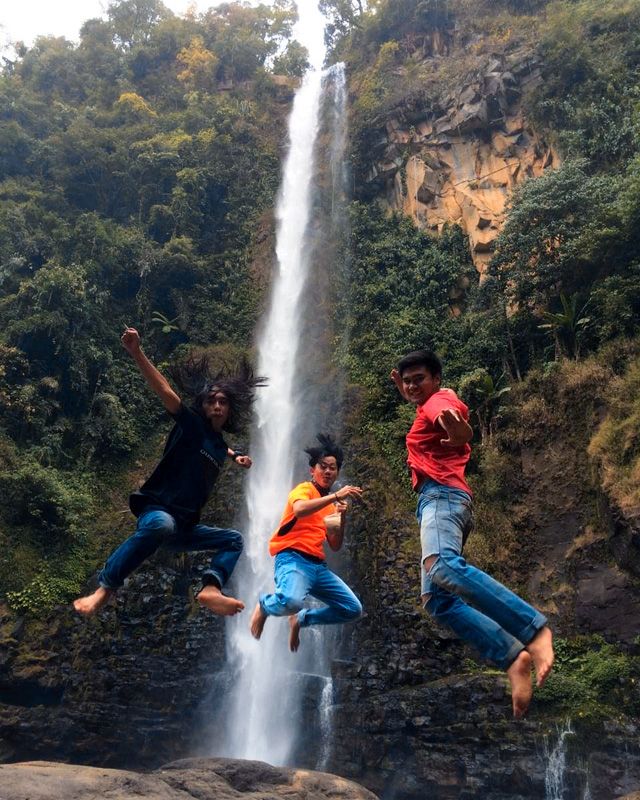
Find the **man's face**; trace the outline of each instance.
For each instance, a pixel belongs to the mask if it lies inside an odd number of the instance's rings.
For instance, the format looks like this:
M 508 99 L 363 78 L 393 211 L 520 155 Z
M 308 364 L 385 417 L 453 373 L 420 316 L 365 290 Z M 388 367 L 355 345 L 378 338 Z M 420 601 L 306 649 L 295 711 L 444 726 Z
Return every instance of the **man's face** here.
M 433 394 L 440 389 L 440 384 L 441 380 L 440 376 L 435 377 L 423 366 L 407 367 L 401 374 L 402 383 L 406 398 L 412 403 L 416 405 L 422 405 Z
M 202 406 L 204 414 L 214 430 L 220 432 L 223 428 L 229 417 L 230 408 L 229 399 L 223 392 L 214 390 L 205 399 Z
M 310 470 L 313 482 L 318 486 L 324 489 L 329 489 L 337 478 L 339 470 L 335 456 L 324 456 Z

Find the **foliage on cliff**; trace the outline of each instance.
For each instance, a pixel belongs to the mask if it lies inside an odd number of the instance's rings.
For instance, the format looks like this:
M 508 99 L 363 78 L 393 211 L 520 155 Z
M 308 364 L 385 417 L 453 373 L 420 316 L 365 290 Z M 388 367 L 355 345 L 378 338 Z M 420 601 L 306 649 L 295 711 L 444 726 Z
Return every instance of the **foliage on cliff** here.
M 40 37 L 30 49 L 16 44 L 16 59 L 5 63 L 0 79 L 0 486 L 1 585 L 20 607 L 52 602 L 78 590 L 95 556 L 92 543 L 118 516 L 98 521 L 108 473 L 124 469 L 161 420 L 157 407 L 117 341 L 124 322 L 140 328 L 148 352 L 159 362 L 169 360 L 177 347 L 223 343 L 247 348 L 260 299 L 259 283 L 250 274 L 251 251 L 263 213 L 271 208 L 278 181 L 283 129 L 291 89 L 273 81 L 270 68 L 300 73 L 306 54 L 289 38 L 296 8 L 287 0 L 255 7 L 232 2 L 198 15 L 175 16 L 158 0 L 115 0 L 105 18 L 86 21 L 77 45 L 62 38 Z M 51 589 L 45 598 L 37 576 L 48 558 Z M 28 601 L 22 591 L 35 579 Z M 125 489 L 115 502 L 122 506 Z
M 637 513 L 637 357 L 640 328 L 640 263 L 638 170 L 640 123 L 637 100 L 639 4 L 618 0 L 604 4 L 583 0 L 546 3 L 380 2 L 360 10 L 353 4 L 330 3 L 336 15 L 332 42 L 336 57 L 346 58 L 351 69 L 353 162 L 360 202 L 354 204 L 349 252 L 350 279 L 341 311 L 351 331 L 344 359 L 353 382 L 352 440 L 356 466 L 370 490 L 354 548 L 374 560 L 360 566 L 368 580 L 396 582 L 408 614 L 416 608 L 406 573 L 395 573 L 389 561 L 397 556 L 404 567 L 417 561 L 418 545 L 408 534 L 412 502 L 406 490 L 403 438 L 412 416 L 387 379 L 397 357 L 416 347 L 434 347 L 444 358 L 446 383 L 459 391 L 469 404 L 477 433 L 470 475 L 476 496 L 477 528 L 467 552 L 474 561 L 526 593 L 538 541 L 532 533 L 548 524 L 548 486 L 563 482 L 569 494 L 555 499 L 584 515 L 561 563 L 547 565 L 557 584 L 549 589 L 549 606 L 568 631 L 557 676 L 540 699 L 547 708 L 577 713 L 595 702 L 611 713 L 612 685 L 618 700 L 633 698 L 632 714 L 637 714 L 637 656 L 588 637 L 575 640 L 575 611 L 561 596 L 577 597 L 576 578 L 585 561 L 623 577 L 630 597 L 636 597 L 637 581 L 614 555 L 601 504 L 603 494 L 632 517 Z M 542 82 L 523 100 L 530 119 L 560 149 L 563 166 L 522 184 L 513 196 L 492 263 L 481 283 L 473 271 L 461 235 L 448 228 L 440 237 L 418 231 L 405 219 L 381 213 L 374 190 L 364 188 L 373 146 L 385 135 L 384 124 L 394 113 L 406 121 L 437 109 L 443 94 L 461 92 L 469 75 L 482 73 L 491 57 L 521 52 L 541 63 Z M 578 481 L 551 472 L 554 450 L 574 455 Z M 372 591 L 365 602 L 371 614 L 384 613 Z M 536 465 L 524 476 L 525 453 Z

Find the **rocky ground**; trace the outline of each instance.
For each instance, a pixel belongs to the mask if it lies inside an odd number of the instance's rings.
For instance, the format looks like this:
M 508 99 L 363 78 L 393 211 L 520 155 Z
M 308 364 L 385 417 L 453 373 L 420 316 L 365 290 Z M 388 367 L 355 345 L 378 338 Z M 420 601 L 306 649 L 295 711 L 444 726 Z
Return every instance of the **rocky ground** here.
M 98 797 L 108 797 L 112 800 L 129 800 L 133 797 L 157 800 L 228 800 L 239 798 L 250 800 L 277 800 L 283 798 L 294 800 L 375 800 L 375 795 L 358 785 L 333 775 L 274 767 L 260 762 L 217 759 L 187 759 L 165 765 L 149 774 L 44 762 L 29 762 L 0 766 L 0 780 L 2 800 L 88 800 Z

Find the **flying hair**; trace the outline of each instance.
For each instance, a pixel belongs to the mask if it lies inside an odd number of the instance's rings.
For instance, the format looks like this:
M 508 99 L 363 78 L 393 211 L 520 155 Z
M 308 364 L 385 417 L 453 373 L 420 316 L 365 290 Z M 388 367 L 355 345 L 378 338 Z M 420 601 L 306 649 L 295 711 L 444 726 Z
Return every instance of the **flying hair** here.
M 344 456 L 342 448 L 336 442 L 331 435 L 319 433 L 316 438 L 320 446 L 305 448 L 305 452 L 309 455 L 309 466 L 313 467 L 323 458 L 329 456 L 333 456 L 336 460 L 337 465 L 339 470 L 343 462 Z
M 243 357 L 233 364 L 223 363 L 214 365 L 207 354 L 199 355 L 191 353 L 182 361 L 170 367 L 168 373 L 180 392 L 192 399 L 194 409 L 203 416 L 203 405 L 206 398 L 214 392 L 222 392 L 229 400 L 229 415 L 223 429 L 231 433 L 237 433 L 249 422 L 251 410 L 255 397 L 255 389 L 268 385 L 267 377 L 256 376 L 247 359 Z

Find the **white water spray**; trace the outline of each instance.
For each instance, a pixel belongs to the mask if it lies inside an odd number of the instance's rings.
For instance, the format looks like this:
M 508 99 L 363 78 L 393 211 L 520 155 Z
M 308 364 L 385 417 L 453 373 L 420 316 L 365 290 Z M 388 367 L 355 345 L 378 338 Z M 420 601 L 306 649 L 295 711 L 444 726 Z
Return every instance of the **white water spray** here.
M 324 57 L 323 35 L 324 21 L 313 2 L 299 3 L 300 23 L 299 32 L 313 38 L 305 41 L 313 63 L 295 97 L 289 123 L 289 151 L 284 167 L 282 185 L 277 208 L 277 273 L 274 278 L 271 301 L 258 347 L 258 374 L 269 376 L 269 387 L 259 392 L 251 451 L 254 462 L 246 483 L 247 523 L 245 530 L 245 556 L 237 573 L 241 593 L 253 606 L 260 591 L 273 591 L 273 560 L 268 553 L 267 541 L 276 527 L 288 493 L 293 486 L 305 442 L 299 441 L 299 422 L 308 410 L 301 402 L 302 391 L 301 334 L 305 314 L 313 311 L 304 303 L 310 265 L 309 233 L 315 168 L 314 155 L 319 128 L 323 76 L 319 68 Z M 285 619 L 268 618 L 260 643 L 253 640 L 248 629 L 248 613 L 228 623 L 228 666 L 233 676 L 222 741 L 217 745 L 217 754 L 263 760 L 276 764 L 289 764 L 304 715 L 305 692 L 309 686 L 328 685 L 328 659 L 322 630 L 305 628 L 301 652 L 293 655 L 288 650 L 288 625 Z M 324 697 L 330 698 L 329 689 L 325 688 Z
M 574 731 L 571 726 L 571 721 L 567 720 L 564 726 L 559 732 L 558 740 L 555 745 L 551 750 L 546 752 L 547 762 L 547 766 L 545 774 L 545 800 L 564 800 L 566 763 L 567 753 L 567 741 L 568 737 L 574 735 Z

